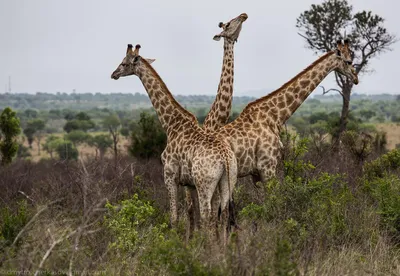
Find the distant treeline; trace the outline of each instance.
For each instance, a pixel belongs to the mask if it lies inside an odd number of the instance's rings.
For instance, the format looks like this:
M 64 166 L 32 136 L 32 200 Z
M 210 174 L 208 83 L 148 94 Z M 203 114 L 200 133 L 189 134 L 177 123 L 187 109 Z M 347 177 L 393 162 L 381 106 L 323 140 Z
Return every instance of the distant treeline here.
M 8 106 L 18 110 L 33 109 L 44 110 L 59 109 L 88 110 L 94 108 L 106 108 L 114 110 L 120 110 L 151 107 L 151 103 L 147 94 L 135 93 L 110 93 L 106 94 L 98 93 L 72 93 L 70 94 L 58 92 L 54 94 L 50 93 L 37 92 L 36 94 L 20 93 L 11 93 L 0 94 L 0 110 Z M 210 107 L 215 98 L 215 95 L 175 95 L 176 100 L 186 107 Z M 256 98 L 245 96 L 234 97 L 234 101 L 235 105 L 244 105 Z

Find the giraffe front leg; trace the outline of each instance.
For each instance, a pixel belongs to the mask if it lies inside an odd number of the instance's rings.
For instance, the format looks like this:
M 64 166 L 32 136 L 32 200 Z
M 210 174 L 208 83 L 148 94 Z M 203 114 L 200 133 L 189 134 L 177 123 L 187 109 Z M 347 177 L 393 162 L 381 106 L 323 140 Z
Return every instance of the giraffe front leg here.
M 164 175 L 164 179 L 168 193 L 170 206 L 170 218 L 171 226 L 176 228 L 178 216 L 177 203 L 177 192 L 178 188 L 177 183 L 175 179 L 174 174 L 171 174 L 165 171 Z
M 193 192 L 189 187 L 185 187 L 185 199 L 187 211 L 187 219 L 189 223 L 188 226 L 187 233 L 187 237 L 189 238 L 192 236 L 193 232 L 195 229 L 195 218 L 194 216 L 195 208 L 192 193 Z

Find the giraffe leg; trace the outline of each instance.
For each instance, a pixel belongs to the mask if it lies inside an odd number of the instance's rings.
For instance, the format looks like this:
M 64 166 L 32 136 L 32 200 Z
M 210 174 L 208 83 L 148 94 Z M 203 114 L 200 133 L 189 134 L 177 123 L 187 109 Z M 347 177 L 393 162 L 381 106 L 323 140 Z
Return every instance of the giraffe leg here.
M 175 180 L 174 174 L 167 173 L 165 169 L 164 174 L 164 180 L 168 191 L 170 206 L 170 212 L 171 218 L 170 216 L 171 225 L 172 227 L 176 227 L 178 217 L 177 204 L 177 183 Z
M 190 238 L 191 238 L 195 229 L 195 218 L 194 216 L 195 208 L 192 196 L 192 192 L 191 188 L 187 187 L 185 187 L 185 199 L 187 210 L 187 219 L 189 223 L 188 224 L 187 237 Z
M 200 211 L 200 221 L 201 221 L 200 225 L 202 230 L 204 231 L 213 238 L 216 238 L 216 232 L 215 225 L 217 218 L 213 218 L 212 197 L 213 193 L 209 190 L 211 189 L 206 189 L 202 187 L 203 188 L 198 188 L 199 207 Z M 211 186 L 205 185 L 206 188 L 209 188 Z

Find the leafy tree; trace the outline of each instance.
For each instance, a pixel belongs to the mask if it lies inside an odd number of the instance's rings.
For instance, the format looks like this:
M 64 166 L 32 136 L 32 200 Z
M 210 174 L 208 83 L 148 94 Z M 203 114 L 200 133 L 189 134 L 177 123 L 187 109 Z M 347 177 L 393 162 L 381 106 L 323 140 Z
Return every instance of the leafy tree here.
M 91 120 L 90 116 L 84 112 L 80 112 L 76 114 L 75 117 L 76 120 L 84 121 L 88 121 Z
M 319 121 L 328 121 L 329 117 L 329 115 L 327 113 L 323 112 L 314 112 L 314 113 L 310 115 L 309 120 L 310 124 L 314 124 Z
M 32 149 L 32 142 L 33 144 L 35 130 L 33 128 L 27 127 L 23 130 L 25 136 L 27 137 L 28 143 L 30 148 Z
M 20 158 L 30 157 L 32 155 L 29 152 L 29 151 L 28 147 L 27 147 L 22 144 L 18 144 L 18 146 L 17 157 Z
M 165 133 L 155 116 L 144 112 L 140 114 L 140 119 L 138 123 L 131 136 L 132 140 L 132 144 L 129 149 L 130 152 L 134 157 L 149 158 L 153 156 L 159 156 L 164 149 L 166 144 L 167 138 Z
M 84 143 L 88 141 L 90 137 L 90 135 L 85 132 L 81 130 L 74 130 L 69 133 L 65 135 L 66 140 L 68 140 L 72 142 L 75 148 L 77 148 L 78 145 Z
M 75 130 L 81 130 L 85 132 L 95 127 L 95 123 L 91 120 L 90 116 L 84 112 L 79 112 L 78 114 L 74 115 L 70 114 L 72 113 L 68 113 L 64 116 L 67 121 L 64 127 L 64 130 L 68 133 Z
M 120 134 L 125 137 L 128 137 L 130 132 L 129 130 L 130 129 L 126 127 L 122 127 L 120 131 Z
M 2 112 L 0 116 L 0 143 L 1 163 L 3 166 L 11 163 L 13 157 L 17 154 L 18 150 L 18 145 L 15 140 L 18 135 L 20 134 L 21 130 L 20 125 L 20 121 L 18 117 L 16 117 L 16 113 L 11 108 L 7 107 Z
M 98 151 L 99 152 L 100 160 L 103 160 L 105 154 L 108 148 L 111 148 L 113 144 L 113 140 L 111 139 L 109 135 L 101 134 L 97 135 L 96 135 L 90 138 L 88 142 L 90 146 L 92 146 L 96 148 L 96 158 L 97 156 Z
M 36 137 L 38 148 L 38 154 L 40 157 L 40 147 L 41 139 L 43 135 L 43 131 L 45 127 L 45 123 L 43 120 L 39 119 L 36 119 L 28 121 L 27 126 L 24 130 L 24 133 L 27 137 L 30 148 L 32 148 L 32 143 Z
M 56 151 L 58 154 L 60 159 L 63 160 L 77 160 L 79 154 L 77 150 L 73 145 L 71 141 L 65 141 L 66 140 L 63 141 L 57 145 Z
M 369 120 L 373 117 L 377 115 L 376 114 L 374 111 L 370 110 L 361 110 L 360 112 L 360 116 L 364 118 L 364 119 L 368 121 Z
M 51 158 L 54 158 L 53 153 L 56 152 L 57 148 L 59 144 L 63 143 L 63 139 L 54 135 L 49 135 L 48 137 L 47 135 L 46 141 L 43 145 L 43 149 L 48 152 Z
M 110 115 L 105 118 L 104 118 L 102 123 L 103 123 L 104 128 L 106 128 L 109 132 L 111 136 L 113 141 L 113 145 L 114 155 L 115 160 L 117 160 L 118 150 L 117 145 L 118 147 L 119 137 L 119 130 L 121 126 L 121 123 L 119 117 L 116 115 Z
M 396 123 L 400 123 L 400 116 L 394 115 L 392 115 L 391 120 L 391 121 Z
M 49 117 L 52 119 L 62 119 L 62 114 L 61 110 L 57 109 L 53 109 L 49 110 Z
M 366 73 L 370 64 L 370 60 L 384 52 L 390 50 L 390 46 L 396 42 L 396 37 L 388 32 L 384 26 L 384 18 L 374 14 L 370 11 L 362 11 L 353 13 L 353 7 L 349 4 L 347 0 L 326 0 L 320 4 L 312 5 L 310 9 L 305 11 L 298 16 L 296 26 L 300 32 L 299 34 L 305 39 L 307 47 L 316 53 L 323 53 L 335 49 L 336 42 L 343 34 L 347 32 L 347 39 L 351 41 L 354 57 L 354 64 L 357 73 Z M 346 130 L 348 120 L 351 91 L 353 87 L 353 83 L 340 75 L 335 73 L 336 80 L 343 102 L 338 131 L 335 137 L 339 137 L 342 132 Z
M 28 118 L 30 119 L 34 119 L 38 117 L 38 112 L 36 110 L 32 109 L 26 109 L 23 114 Z

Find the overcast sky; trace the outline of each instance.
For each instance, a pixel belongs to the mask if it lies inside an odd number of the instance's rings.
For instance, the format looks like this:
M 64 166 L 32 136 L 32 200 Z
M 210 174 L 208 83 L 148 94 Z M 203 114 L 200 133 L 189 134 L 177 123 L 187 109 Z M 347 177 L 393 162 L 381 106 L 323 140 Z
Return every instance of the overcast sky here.
M 239 40 L 235 47 L 235 94 L 239 95 L 252 94 L 256 96 L 267 94 L 287 81 L 317 58 L 305 45 L 295 26 L 297 17 L 312 4 L 322 2 L 317 0 L 282 0 L 276 1 L 222 0 L 179 1 L 123 0 L 70 0 L 66 1 L 48 0 L 0 0 L 0 93 L 4 92 L 10 75 L 13 92 L 64 92 L 71 93 L 74 88 L 78 92 L 122 92 L 126 93 L 137 92 L 145 93 L 141 82 L 134 76 L 113 80 L 109 77 L 124 56 L 127 44 L 141 44 L 141 56 L 157 59 L 153 65 L 173 94 L 216 94 L 221 69 L 223 42 L 211 39 L 221 30 L 216 25 L 221 21 L 225 22 L 245 11 L 249 17 L 244 23 Z M 400 60 L 400 42 L 393 46 L 394 51 L 383 54 L 371 62 L 376 72 L 362 77 L 354 92 L 363 93 L 400 93 L 398 68 Z M 400 36 L 400 0 L 349 0 L 355 10 L 371 10 L 386 19 L 385 25 L 390 32 Z M 333 75 L 323 82 L 325 86 L 334 86 Z

